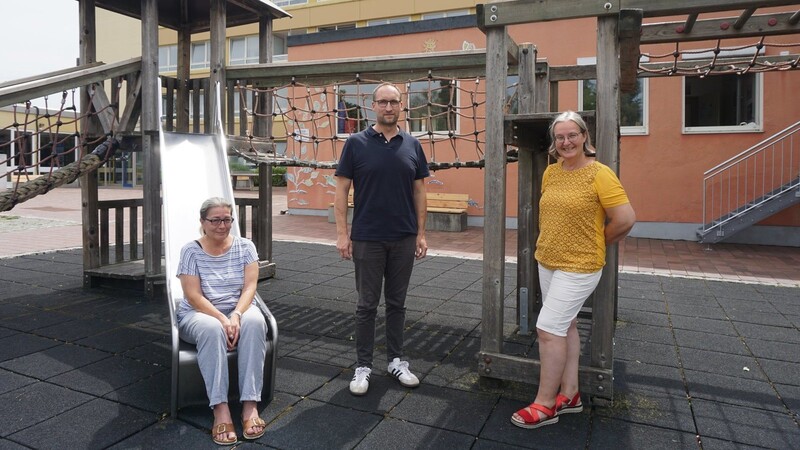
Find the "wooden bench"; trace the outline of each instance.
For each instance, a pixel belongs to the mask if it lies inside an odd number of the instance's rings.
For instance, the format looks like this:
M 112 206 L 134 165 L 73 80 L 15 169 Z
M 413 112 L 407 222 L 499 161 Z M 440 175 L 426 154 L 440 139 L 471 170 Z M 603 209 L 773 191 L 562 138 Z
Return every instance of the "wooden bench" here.
M 233 189 L 248 189 L 252 190 L 256 188 L 253 179 L 259 177 L 259 173 L 239 172 L 231 174 L 231 182 Z
M 467 227 L 467 211 L 469 198 L 468 194 L 457 194 L 449 193 L 429 192 L 426 194 L 427 204 L 427 211 L 426 230 L 431 231 L 449 231 L 454 232 L 465 231 Z M 348 223 L 352 223 L 353 205 L 353 192 L 351 191 L 348 197 Z M 329 205 L 328 218 L 328 222 L 335 223 L 335 215 L 333 203 Z

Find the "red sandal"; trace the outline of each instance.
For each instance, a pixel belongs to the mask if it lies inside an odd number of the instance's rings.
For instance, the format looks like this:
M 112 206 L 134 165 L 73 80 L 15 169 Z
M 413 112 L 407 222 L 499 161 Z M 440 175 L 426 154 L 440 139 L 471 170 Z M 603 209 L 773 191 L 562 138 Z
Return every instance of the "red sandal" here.
M 559 415 L 564 414 L 579 413 L 583 411 L 583 407 L 580 396 L 579 391 L 571 400 L 566 396 L 560 393 L 558 395 L 556 399 L 556 403 L 554 407 Z
M 519 410 L 515 413 L 523 419 L 522 421 L 512 416 L 511 420 L 512 424 L 522 428 L 531 429 L 535 429 L 543 426 L 558 423 L 559 418 L 555 407 L 551 408 L 535 403 L 531 403 L 528 407 Z M 544 414 L 544 418 L 540 418 L 539 414 L 532 414 L 529 409 L 538 411 Z

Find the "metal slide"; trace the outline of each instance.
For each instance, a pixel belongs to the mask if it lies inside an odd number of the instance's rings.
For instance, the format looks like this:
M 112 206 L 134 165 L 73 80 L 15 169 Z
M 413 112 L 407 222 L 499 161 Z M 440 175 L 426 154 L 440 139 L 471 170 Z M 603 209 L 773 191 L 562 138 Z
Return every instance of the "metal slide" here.
M 175 313 L 175 309 L 183 297 L 182 285 L 176 275 L 181 249 L 186 243 L 200 237 L 199 211 L 203 201 L 211 197 L 222 197 L 234 205 L 234 197 L 228 165 L 226 141 L 220 121 L 215 119 L 217 134 L 210 135 L 160 131 L 160 142 L 165 259 L 165 272 L 172 327 L 173 368 L 172 391 L 172 415 L 182 406 L 202 402 L 205 398 L 205 388 L 196 365 L 194 347 L 179 340 Z M 274 386 L 277 335 L 278 331 L 276 321 L 257 293 L 256 301 L 264 314 L 269 328 L 267 360 L 265 364 L 264 392 L 261 399 L 267 403 L 271 400 Z M 230 230 L 233 235 L 239 236 L 237 209 L 235 206 L 232 212 L 236 221 Z M 237 391 L 236 386 L 235 363 L 230 371 L 231 391 Z M 229 361 L 236 359 L 234 354 L 229 354 Z

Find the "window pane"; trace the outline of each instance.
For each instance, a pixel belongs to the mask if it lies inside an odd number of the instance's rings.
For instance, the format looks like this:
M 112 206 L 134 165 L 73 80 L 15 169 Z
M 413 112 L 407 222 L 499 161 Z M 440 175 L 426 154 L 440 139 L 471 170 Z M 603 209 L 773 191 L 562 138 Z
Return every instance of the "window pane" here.
M 369 126 L 369 123 L 375 121 L 375 115 L 372 109 L 372 92 L 377 86 L 377 84 L 362 84 L 358 85 L 338 85 L 338 99 L 336 107 L 337 113 L 337 133 L 342 134 L 356 133 L 365 129 Z
M 456 113 L 450 106 L 456 106 L 455 87 L 451 85 L 449 80 L 439 80 L 431 82 L 425 81 L 411 83 L 407 102 L 409 110 L 408 117 L 409 131 L 416 132 L 445 132 L 456 129 Z
M 256 35 L 254 36 L 248 36 L 246 40 L 246 57 L 248 63 L 257 63 L 259 58 L 259 47 L 258 36 Z
M 644 125 L 644 107 L 643 86 L 644 80 L 638 78 L 635 91 L 621 94 L 620 102 L 620 126 L 635 126 L 640 127 Z
M 685 127 L 692 127 L 737 126 L 756 122 L 756 101 L 755 97 L 756 75 L 752 73 L 740 75 L 733 74 L 711 76 L 703 78 L 695 77 L 688 77 L 684 78 L 685 86 Z
M 245 57 L 245 40 L 241 38 L 231 39 L 230 59 L 232 63 L 235 60 L 243 60 Z
M 201 43 L 192 44 L 191 51 L 191 69 L 202 68 L 207 68 L 210 66 L 207 53 L 206 52 L 206 42 Z

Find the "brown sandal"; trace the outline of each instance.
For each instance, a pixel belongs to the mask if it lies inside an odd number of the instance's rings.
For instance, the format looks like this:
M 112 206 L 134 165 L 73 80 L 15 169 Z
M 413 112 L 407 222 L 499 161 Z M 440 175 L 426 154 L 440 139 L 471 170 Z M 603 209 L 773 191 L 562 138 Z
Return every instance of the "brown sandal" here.
M 236 444 L 238 440 L 235 436 L 230 439 L 219 439 L 215 436 L 222 434 L 226 434 L 229 432 L 233 432 L 235 435 L 235 429 L 233 423 L 220 423 L 212 428 L 211 432 L 212 436 L 212 440 L 218 445 L 227 446 Z
M 258 417 L 254 417 L 243 422 L 243 438 L 250 440 L 254 440 L 259 438 L 265 434 L 266 428 L 266 422 L 262 418 Z M 248 428 L 261 427 L 262 429 L 260 432 L 251 434 L 246 433 Z

